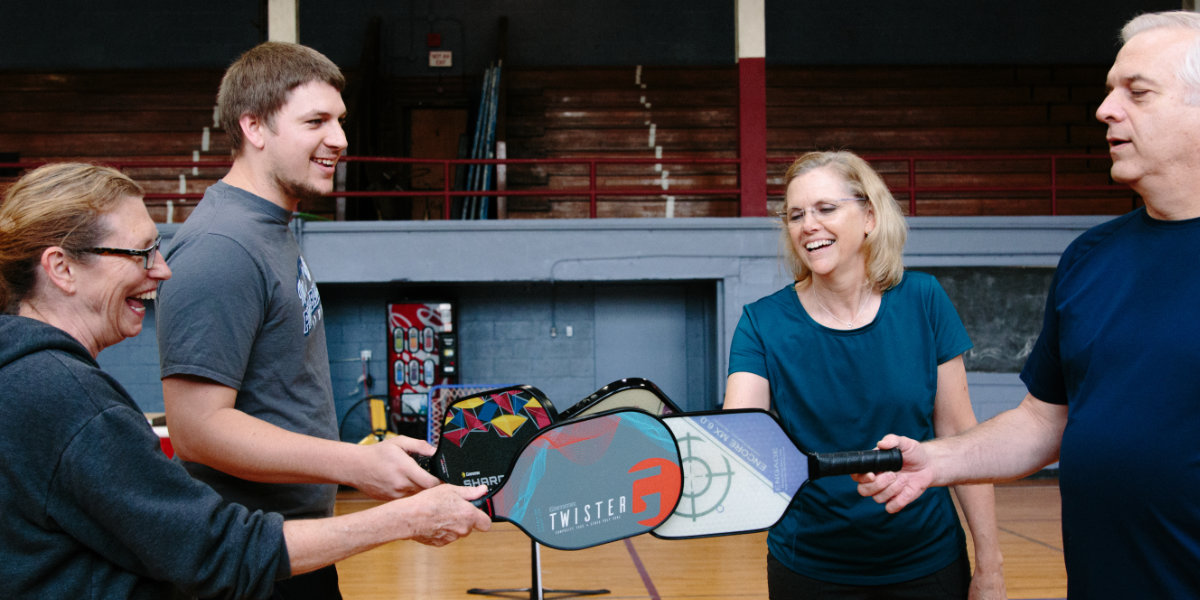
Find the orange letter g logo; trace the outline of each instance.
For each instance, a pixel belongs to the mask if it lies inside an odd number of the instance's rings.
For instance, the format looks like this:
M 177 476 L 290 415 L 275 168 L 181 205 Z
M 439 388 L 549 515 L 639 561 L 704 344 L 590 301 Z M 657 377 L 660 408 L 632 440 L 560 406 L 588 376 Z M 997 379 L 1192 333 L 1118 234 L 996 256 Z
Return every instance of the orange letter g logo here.
M 675 506 L 681 493 L 682 477 L 678 463 L 664 458 L 649 458 L 636 464 L 627 472 L 634 473 L 658 467 L 659 473 L 649 475 L 633 482 L 633 510 L 636 515 L 648 509 L 645 497 L 655 494 L 659 495 L 659 510 L 657 515 L 638 521 L 641 525 L 652 527 L 659 525 L 669 517 Z

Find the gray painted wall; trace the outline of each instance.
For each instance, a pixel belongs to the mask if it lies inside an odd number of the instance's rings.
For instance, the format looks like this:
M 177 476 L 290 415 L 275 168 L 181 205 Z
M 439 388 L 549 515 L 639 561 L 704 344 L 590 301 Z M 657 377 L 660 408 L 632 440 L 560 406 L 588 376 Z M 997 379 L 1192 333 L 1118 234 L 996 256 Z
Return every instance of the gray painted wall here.
M 302 223 L 298 227 L 300 241 L 323 293 L 335 392 L 341 411 L 362 396 L 360 350 L 371 349 L 375 393 L 385 391 L 383 303 L 404 298 L 451 297 L 459 304 L 463 382 L 528 383 L 541 388 L 563 408 L 616 377 L 637 376 L 670 382 L 669 395 L 690 410 L 715 406 L 723 392 L 729 340 L 744 305 L 777 290 L 788 282 L 780 266 L 778 228 L 773 218 L 647 219 Z M 1005 267 L 1052 269 L 1063 249 L 1074 237 L 1107 217 L 912 217 L 905 264 L 946 276 Z M 127 387 L 145 411 L 162 410 L 153 319 L 148 317 L 143 335 L 102 352 L 99 361 Z M 1025 393 L 1014 372 L 975 371 L 968 356 L 969 377 L 977 413 L 981 419 L 1015 405 Z M 963 314 L 977 346 L 988 342 L 985 330 L 973 330 L 967 315 L 986 312 L 993 301 L 1001 314 L 1018 313 L 1004 307 L 1007 299 L 985 285 L 946 286 L 960 305 L 973 307 Z M 1043 290 L 1009 290 L 1038 302 Z M 659 343 L 654 336 L 638 335 L 641 330 L 657 331 L 671 343 Z M 597 361 L 624 346 L 628 355 Z M 167 239 L 178 225 L 161 225 Z M 1028 319 L 1027 305 L 1015 318 Z
M 396 301 L 449 301 L 455 306 L 455 325 L 459 346 L 459 383 L 496 386 L 517 383 L 533 385 L 545 393 L 561 412 L 602 386 L 622 377 L 642 377 L 652 380 L 676 401 L 706 408 L 714 403 L 716 379 L 713 369 L 711 302 L 693 301 L 692 297 L 715 297 L 713 282 L 590 282 L 549 284 L 545 282 L 491 282 L 455 285 L 387 284 L 321 284 L 334 387 L 340 415 L 356 408 L 345 420 L 343 438 L 357 440 L 367 433 L 365 412 L 354 404 L 368 393 L 385 393 L 387 386 L 385 304 Z M 362 350 L 370 350 L 373 358 L 367 366 L 375 384 L 365 391 L 360 384 Z M 690 353 L 700 354 L 699 360 L 688 358 Z

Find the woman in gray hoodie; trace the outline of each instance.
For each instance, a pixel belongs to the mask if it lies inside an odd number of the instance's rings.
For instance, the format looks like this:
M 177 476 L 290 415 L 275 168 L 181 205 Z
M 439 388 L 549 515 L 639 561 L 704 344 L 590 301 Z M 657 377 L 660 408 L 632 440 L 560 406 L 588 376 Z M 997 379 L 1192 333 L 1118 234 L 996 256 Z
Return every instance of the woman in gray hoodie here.
M 146 302 L 154 300 L 158 283 L 171 277 L 158 248 L 160 239 L 137 184 L 116 170 L 84 164 L 55 164 L 33 170 L 9 188 L 0 211 L 0 423 L 0 598 L 163 598 L 183 596 L 265 598 L 276 580 L 309 571 L 398 538 L 439 546 L 491 525 L 487 516 L 470 504 L 484 489 L 442 485 L 361 512 L 329 518 L 285 522 L 282 516 L 229 503 L 166 457 L 141 411 L 117 381 L 100 369 L 95 358 L 102 349 L 140 333 Z

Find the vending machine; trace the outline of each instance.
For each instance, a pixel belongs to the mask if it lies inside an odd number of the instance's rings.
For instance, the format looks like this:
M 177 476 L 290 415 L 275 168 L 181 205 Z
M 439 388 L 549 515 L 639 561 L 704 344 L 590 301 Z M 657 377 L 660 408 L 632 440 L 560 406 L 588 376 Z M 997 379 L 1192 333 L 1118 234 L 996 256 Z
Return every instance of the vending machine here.
M 431 390 L 437 386 L 458 383 L 457 352 L 453 305 L 448 302 L 397 302 L 387 304 L 389 342 L 388 347 L 388 392 L 393 426 L 398 433 L 421 439 L 425 439 Z

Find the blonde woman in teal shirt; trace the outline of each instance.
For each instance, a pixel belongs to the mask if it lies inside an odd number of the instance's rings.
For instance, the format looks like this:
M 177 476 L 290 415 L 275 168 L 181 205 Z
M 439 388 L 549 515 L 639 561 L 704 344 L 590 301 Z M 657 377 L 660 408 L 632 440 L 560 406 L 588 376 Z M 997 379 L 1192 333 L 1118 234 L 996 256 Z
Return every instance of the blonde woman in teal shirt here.
M 791 436 L 813 452 L 872 447 L 887 432 L 902 432 L 916 439 L 952 435 L 977 424 L 969 396 L 962 354 L 971 347 L 970 339 L 946 293 L 930 274 L 905 272 L 901 259 L 907 232 L 902 213 L 883 181 L 864 160 L 849 152 L 808 153 L 789 167 L 782 221 L 794 284 L 746 306 L 732 342 L 724 408 L 759 408 L 774 410 Z M 972 535 L 977 563 L 972 574 L 962 528 L 948 490 L 927 494 L 900 514 L 890 515 L 873 500 L 859 496 L 850 477 L 836 477 L 810 482 L 768 536 L 768 579 L 771 598 L 990 599 L 1006 597 L 991 485 L 955 487 Z

